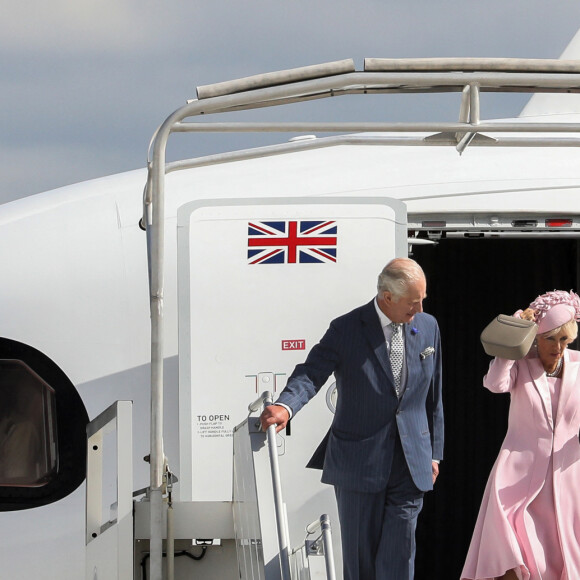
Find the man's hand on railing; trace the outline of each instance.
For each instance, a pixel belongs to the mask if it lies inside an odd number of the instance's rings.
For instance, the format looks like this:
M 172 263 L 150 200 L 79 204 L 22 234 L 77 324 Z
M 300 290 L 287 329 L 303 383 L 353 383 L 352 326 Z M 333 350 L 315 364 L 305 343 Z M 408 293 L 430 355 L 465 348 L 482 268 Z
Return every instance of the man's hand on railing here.
M 290 416 L 288 410 L 281 406 L 273 404 L 266 407 L 265 408 L 260 417 L 261 426 L 263 431 L 266 431 L 272 425 L 276 425 L 276 432 L 278 432 L 285 428 Z

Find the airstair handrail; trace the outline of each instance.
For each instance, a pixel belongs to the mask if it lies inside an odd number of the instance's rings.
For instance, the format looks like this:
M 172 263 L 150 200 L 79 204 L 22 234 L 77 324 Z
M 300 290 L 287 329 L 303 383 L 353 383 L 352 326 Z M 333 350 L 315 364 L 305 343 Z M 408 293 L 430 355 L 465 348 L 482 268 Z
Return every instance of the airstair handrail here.
M 291 580 L 291 576 L 289 558 L 289 536 L 286 518 L 282 496 L 281 481 L 278 458 L 276 425 L 271 425 L 266 432 L 269 454 L 276 521 L 280 564 L 282 580 Z M 251 413 L 258 410 L 263 403 L 264 408 L 273 403 L 273 397 L 271 392 L 265 391 L 261 397 L 248 406 Z
M 328 580 L 336 580 L 336 574 L 334 562 L 334 558 L 330 520 L 329 516 L 326 514 L 322 514 L 319 519 L 316 520 L 307 526 L 306 529 L 307 536 L 315 534 L 320 531 L 321 533 L 319 537 L 311 543 L 317 546 L 319 542 L 322 542 L 323 552 L 325 560 L 326 572 L 326 576 Z
M 263 407 L 270 405 L 273 401 L 272 392 L 266 391 L 259 397 L 254 401 L 248 405 L 248 410 L 250 413 L 259 411 Z

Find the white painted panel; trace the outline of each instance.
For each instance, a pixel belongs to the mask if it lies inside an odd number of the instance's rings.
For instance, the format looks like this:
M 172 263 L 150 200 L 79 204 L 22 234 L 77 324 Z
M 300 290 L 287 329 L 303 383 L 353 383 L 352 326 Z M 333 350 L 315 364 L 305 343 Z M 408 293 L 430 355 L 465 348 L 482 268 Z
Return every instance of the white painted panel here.
M 247 416 L 247 405 L 266 389 L 278 394 L 284 386 L 287 377 L 322 335 L 331 319 L 371 299 L 376 291 L 376 277 L 386 262 L 397 255 L 406 255 L 406 214 L 402 203 L 384 198 L 217 201 L 208 204 L 192 203 L 181 207 L 178 216 L 178 275 L 180 310 L 179 352 L 180 362 L 180 492 L 182 500 L 226 501 L 232 498 L 232 429 Z M 336 262 L 302 263 L 254 264 L 248 259 L 248 233 L 250 223 L 302 221 L 336 221 Z M 312 427 L 297 429 L 292 437 L 292 446 L 313 448 L 330 418 L 323 395 L 311 409 L 324 415 Z M 308 497 L 320 490 L 315 489 L 307 492 Z

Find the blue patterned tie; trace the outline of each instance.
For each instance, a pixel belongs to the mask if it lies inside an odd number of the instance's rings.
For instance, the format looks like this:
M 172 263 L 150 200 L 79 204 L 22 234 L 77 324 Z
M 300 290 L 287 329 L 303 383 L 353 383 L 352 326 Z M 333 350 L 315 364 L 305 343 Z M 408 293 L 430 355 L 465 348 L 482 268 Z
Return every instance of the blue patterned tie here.
M 392 333 L 390 351 L 390 359 L 394 380 L 395 390 L 398 397 L 400 396 L 401 375 L 403 362 L 404 350 L 402 331 L 402 324 L 396 323 L 390 323 Z

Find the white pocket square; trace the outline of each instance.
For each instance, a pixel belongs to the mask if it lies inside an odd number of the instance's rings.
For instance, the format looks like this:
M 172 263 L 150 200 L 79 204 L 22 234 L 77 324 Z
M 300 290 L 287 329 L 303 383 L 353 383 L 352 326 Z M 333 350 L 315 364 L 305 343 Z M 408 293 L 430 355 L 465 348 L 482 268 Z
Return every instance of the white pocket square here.
M 430 346 L 428 347 L 420 353 L 420 357 L 422 361 L 423 360 L 430 356 L 434 354 L 435 350 L 434 347 Z

